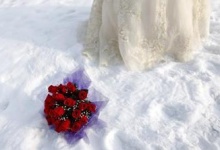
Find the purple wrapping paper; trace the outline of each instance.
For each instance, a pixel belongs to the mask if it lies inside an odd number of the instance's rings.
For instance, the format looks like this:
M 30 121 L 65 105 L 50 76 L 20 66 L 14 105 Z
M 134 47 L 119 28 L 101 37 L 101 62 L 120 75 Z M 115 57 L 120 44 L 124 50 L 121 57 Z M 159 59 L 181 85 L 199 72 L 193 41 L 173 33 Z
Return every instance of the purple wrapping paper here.
M 65 85 L 68 81 L 69 82 L 76 83 L 78 88 L 81 89 L 88 89 L 91 83 L 91 81 L 85 73 L 83 69 L 80 69 L 76 71 L 71 75 L 65 79 L 64 80 Z
M 86 129 L 92 127 L 97 128 L 99 129 L 104 127 L 105 125 L 105 123 L 101 120 L 98 119 L 98 118 L 100 111 L 107 103 L 108 102 L 106 97 L 105 97 L 100 93 L 90 86 L 91 82 L 91 81 L 88 77 L 83 69 L 79 69 L 65 79 L 64 80 L 64 84 L 68 83 L 69 82 L 76 83 L 78 87 L 78 89 L 88 89 L 89 91 L 88 96 L 88 100 L 95 104 L 96 106 L 96 111 L 91 117 L 89 120 L 88 124 L 83 127 L 77 132 L 76 133 L 70 132 L 66 132 L 65 131 L 64 136 L 68 143 L 73 144 L 74 144 L 80 140 L 80 139 L 84 139 L 88 144 L 89 140 L 85 132 Z M 104 100 L 106 101 L 103 101 Z

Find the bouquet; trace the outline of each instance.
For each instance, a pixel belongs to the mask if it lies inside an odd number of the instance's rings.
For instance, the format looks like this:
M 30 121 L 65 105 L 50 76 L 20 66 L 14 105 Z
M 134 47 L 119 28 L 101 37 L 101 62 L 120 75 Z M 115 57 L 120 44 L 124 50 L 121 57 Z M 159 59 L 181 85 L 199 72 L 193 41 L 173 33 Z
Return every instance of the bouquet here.
M 98 100 L 106 98 L 103 96 L 93 88 L 89 86 L 91 82 L 87 76 L 82 69 L 78 70 L 68 77 L 69 78 L 64 79 L 64 83 L 59 85 L 51 85 L 47 88 L 49 93 L 46 98 L 44 104 L 44 113 L 48 124 L 58 133 L 63 132 L 67 140 L 72 143 L 76 142 L 82 138 L 87 137 L 84 131 L 87 128 L 96 125 L 100 128 L 104 125 L 102 121 L 98 119 L 99 112 L 106 102 Z
M 49 93 L 45 101 L 45 107 L 44 112 L 46 116 L 47 121 L 49 125 L 53 125 L 55 127 L 55 131 L 60 132 L 70 131 L 75 132 L 79 131 L 82 127 L 88 123 L 88 121 L 92 115 L 92 114 L 96 112 L 96 105 L 88 100 L 86 99 L 88 94 L 88 90 L 86 89 L 80 89 L 82 90 L 77 89 L 77 85 L 74 83 L 69 82 L 65 85 L 59 84 L 61 85 L 57 86 L 50 85 L 48 89 Z

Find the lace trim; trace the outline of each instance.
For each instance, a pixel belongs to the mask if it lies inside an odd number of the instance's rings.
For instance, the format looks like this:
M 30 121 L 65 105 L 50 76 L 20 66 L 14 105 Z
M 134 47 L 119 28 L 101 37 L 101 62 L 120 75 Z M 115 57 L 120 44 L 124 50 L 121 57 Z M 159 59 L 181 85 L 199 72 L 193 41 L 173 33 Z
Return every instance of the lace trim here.
M 133 61 L 133 63 L 127 63 L 127 65 L 130 69 L 134 69 L 131 64 L 135 63 L 135 66 L 139 66 L 139 69 L 145 69 L 151 67 L 157 62 L 159 61 L 165 49 L 165 43 L 167 35 L 166 36 L 167 31 L 166 14 L 166 3 L 165 1 L 161 1 L 159 7 L 156 8 L 156 18 L 158 23 L 155 27 L 153 32 L 158 33 L 159 30 L 161 32 L 151 39 L 146 38 L 142 34 L 137 45 L 134 49 L 130 51 L 129 58 L 125 58 L 124 61 L 129 59 L 129 62 Z M 124 0 L 120 2 L 119 21 L 119 40 L 122 45 L 124 45 L 128 44 L 129 40 L 129 36 L 131 29 L 128 24 L 129 20 L 134 20 L 138 24 L 141 20 L 141 15 L 143 15 L 140 8 L 141 8 L 141 2 L 134 1 L 128 0 Z M 123 57 L 126 57 L 126 52 L 125 55 L 123 53 Z
M 154 36 L 148 37 L 141 33 L 136 33 L 132 23 L 141 24 L 141 18 L 144 14 L 140 8 L 143 0 L 118 0 L 119 8 L 115 13 L 118 18 L 119 19 L 115 20 L 117 27 L 117 35 L 115 39 L 107 39 L 104 44 L 100 44 L 100 34 L 102 23 L 102 11 L 103 1 L 108 2 L 112 4 L 116 1 L 112 0 L 94 0 L 91 13 L 85 45 L 84 44 L 85 49 L 83 53 L 90 56 L 92 58 L 97 58 L 94 56 L 99 56 L 99 63 L 102 65 L 108 65 L 119 61 L 122 59 L 128 68 L 135 69 L 138 65 L 138 70 L 145 69 L 151 67 L 163 58 L 165 52 L 169 52 L 174 54 L 177 59 L 181 61 L 185 61 L 190 58 L 193 47 L 195 40 L 193 39 L 198 39 L 198 37 L 192 37 L 199 34 L 200 33 L 196 27 L 201 29 L 206 27 L 200 27 L 199 21 L 202 20 L 207 19 L 207 6 L 208 0 L 192 0 L 193 8 L 194 31 L 199 33 L 197 33 L 186 35 L 183 33 L 176 32 L 175 27 L 171 32 L 170 30 L 168 36 L 168 26 L 166 12 L 167 4 L 166 0 L 159 1 L 155 2 L 158 3 L 156 9 L 156 24 L 152 32 L 155 33 Z M 131 39 L 131 34 L 135 33 L 139 41 L 132 45 L 136 46 L 130 46 L 132 42 Z M 172 45 L 169 45 L 171 40 Z
M 92 9 L 90 14 L 90 18 L 88 24 L 87 32 L 85 41 L 84 45 L 85 49 L 84 48 L 83 54 L 91 58 L 95 58 L 93 57 L 98 56 L 99 50 L 99 33 L 102 22 L 102 6 L 103 0 L 94 0 L 93 3 Z

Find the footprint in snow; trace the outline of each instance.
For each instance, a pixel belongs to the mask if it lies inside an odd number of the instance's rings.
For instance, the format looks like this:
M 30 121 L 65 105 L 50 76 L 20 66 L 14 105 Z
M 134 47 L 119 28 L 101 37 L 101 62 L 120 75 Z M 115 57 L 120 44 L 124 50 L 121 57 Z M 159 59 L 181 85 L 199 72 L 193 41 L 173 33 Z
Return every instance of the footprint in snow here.
M 1 112 L 7 109 L 8 105 L 9 105 L 9 101 L 1 101 L 0 104 L 0 112 Z
M 116 147 L 117 149 L 118 150 L 142 150 L 145 145 L 142 143 L 136 138 L 132 136 L 132 133 L 128 134 L 122 131 L 114 129 L 115 130 L 110 131 L 108 135 L 107 135 L 105 140 L 107 147 L 108 150 L 115 150 Z
M 167 117 L 169 117 L 171 119 L 183 122 L 187 121 L 189 119 L 190 115 L 192 112 L 192 111 L 187 105 L 181 104 L 176 104 L 174 105 L 170 105 L 164 106 L 163 111 Z
M 217 146 L 216 146 L 212 143 L 209 142 L 205 139 L 201 137 L 199 140 L 199 146 L 201 149 L 202 150 L 218 150 Z

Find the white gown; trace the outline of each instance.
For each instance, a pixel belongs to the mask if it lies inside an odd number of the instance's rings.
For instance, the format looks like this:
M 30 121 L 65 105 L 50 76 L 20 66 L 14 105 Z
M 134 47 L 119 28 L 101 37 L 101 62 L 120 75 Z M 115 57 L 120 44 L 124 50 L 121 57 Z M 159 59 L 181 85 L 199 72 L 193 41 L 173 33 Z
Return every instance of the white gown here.
M 191 59 L 195 51 L 201 44 L 202 39 L 206 37 L 209 33 L 210 1 L 208 0 L 94 0 L 89 21 L 84 48 L 83 54 L 98 61 L 100 65 L 108 65 L 123 62 L 130 70 L 143 70 L 151 67 L 167 57 L 167 56 L 171 56 L 180 61 L 186 61 Z

